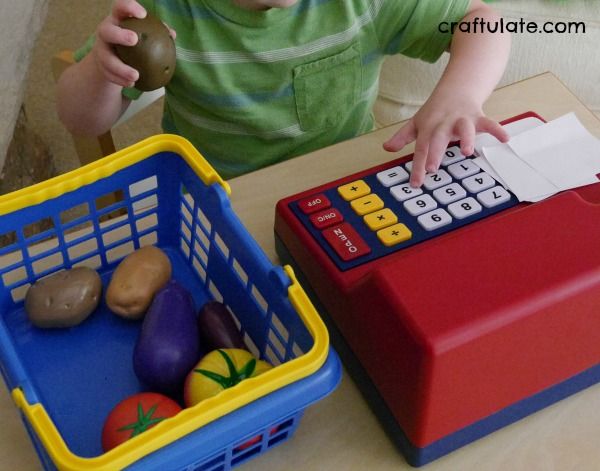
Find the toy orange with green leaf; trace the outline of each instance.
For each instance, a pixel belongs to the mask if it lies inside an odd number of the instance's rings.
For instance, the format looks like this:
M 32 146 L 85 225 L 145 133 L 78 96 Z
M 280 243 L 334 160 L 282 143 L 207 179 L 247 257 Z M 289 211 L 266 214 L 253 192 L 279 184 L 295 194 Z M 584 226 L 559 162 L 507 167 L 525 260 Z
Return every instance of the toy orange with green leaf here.
M 204 356 L 192 371 L 187 376 L 184 388 L 184 400 L 187 407 L 191 407 L 203 400 L 213 396 L 224 390 L 234 386 L 245 379 L 257 376 L 272 368 L 270 364 L 264 361 L 256 359 L 250 352 L 240 349 L 217 349 Z

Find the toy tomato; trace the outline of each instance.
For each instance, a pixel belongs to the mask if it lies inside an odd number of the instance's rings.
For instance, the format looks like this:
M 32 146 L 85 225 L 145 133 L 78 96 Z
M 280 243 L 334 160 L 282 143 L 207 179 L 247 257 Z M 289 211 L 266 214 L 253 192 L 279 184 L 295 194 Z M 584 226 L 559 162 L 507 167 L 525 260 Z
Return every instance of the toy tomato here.
M 105 452 L 135 436 L 140 434 L 167 418 L 175 415 L 182 409 L 176 402 L 161 394 L 149 392 L 144 392 L 129 397 L 117 404 L 109 414 L 104 424 L 102 432 L 102 447 Z
M 273 367 L 266 362 L 256 359 L 250 352 L 240 349 L 217 349 L 204 356 L 192 371 L 187 376 L 184 388 L 184 400 L 187 407 L 191 407 L 203 400 L 213 396 L 226 389 L 234 386 L 244 379 L 257 376 Z

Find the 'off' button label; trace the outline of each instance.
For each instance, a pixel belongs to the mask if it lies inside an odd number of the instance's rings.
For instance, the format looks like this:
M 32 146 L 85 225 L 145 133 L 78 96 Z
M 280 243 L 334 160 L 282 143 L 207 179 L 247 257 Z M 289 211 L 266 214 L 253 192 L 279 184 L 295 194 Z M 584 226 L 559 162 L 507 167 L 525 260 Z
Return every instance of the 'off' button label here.
M 311 214 L 316 212 L 330 207 L 331 205 L 330 200 L 323 194 L 317 194 L 299 201 L 298 204 L 299 209 L 305 214 Z
M 352 226 L 348 222 L 343 223 L 327 229 L 322 232 L 322 234 L 326 240 L 339 256 L 343 260 L 347 262 L 371 252 L 370 248 Z
M 335 208 L 331 208 L 311 215 L 310 220 L 314 227 L 320 230 L 342 222 L 344 219 L 342 214 Z

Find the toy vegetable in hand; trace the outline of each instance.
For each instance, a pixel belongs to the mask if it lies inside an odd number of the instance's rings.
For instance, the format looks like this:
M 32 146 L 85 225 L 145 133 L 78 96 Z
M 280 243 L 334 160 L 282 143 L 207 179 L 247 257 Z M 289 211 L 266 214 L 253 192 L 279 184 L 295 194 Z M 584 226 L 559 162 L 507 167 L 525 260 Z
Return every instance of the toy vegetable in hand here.
M 257 376 L 272 368 L 267 362 L 257 359 L 247 351 L 239 349 L 220 349 L 211 352 L 204 357 L 189 374 L 186 379 L 184 389 L 184 400 L 187 407 L 191 407 L 203 400 L 213 396 L 224 390 L 234 386 L 245 379 Z
M 122 61 L 139 71 L 139 78 L 135 84 L 136 88 L 142 91 L 152 91 L 166 85 L 171 79 L 174 73 L 176 64 L 176 50 L 175 43 L 167 27 L 155 16 L 149 14 L 144 18 L 128 18 L 122 21 L 120 27 L 132 30 L 138 35 L 138 40 L 135 46 L 127 46 L 117 45 L 116 50 L 119 57 Z

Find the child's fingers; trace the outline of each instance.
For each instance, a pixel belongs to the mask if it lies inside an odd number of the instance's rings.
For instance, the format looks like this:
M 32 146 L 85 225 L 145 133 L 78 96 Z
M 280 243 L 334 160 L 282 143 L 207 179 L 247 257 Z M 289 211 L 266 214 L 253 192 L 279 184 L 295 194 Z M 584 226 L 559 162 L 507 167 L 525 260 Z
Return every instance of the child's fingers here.
M 410 185 L 415 188 L 420 187 L 423 183 L 425 176 L 425 167 L 429 149 L 429 137 L 427 136 L 419 135 L 416 141 L 415 150 L 413 158 L 413 162 L 410 179 Z
M 455 129 L 455 133 L 458 137 L 460 141 L 460 148 L 463 155 L 468 156 L 472 155 L 474 153 L 474 149 L 475 137 L 476 131 L 474 123 L 470 120 L 465 118 L 460 118 L 456 124 Z
M 406 124 L 398 131 L 387 141 L 383 144 L 383 148 L 387 151 L 391 152 L 395 152 L 400 150 L 408 144 L 414 141 L 417 136 L 416 132 L 416 128 L 413 120 L 411 120 Z
M 438 128 L 432 135 L 429 142 L 428 154 L 425 166 L 426 172 L 434 173 L 438 170 L 444 154 L 450 139 L 448 134 L 442 129 Z
M 507 142 L 510 140 L 510 136 L 502 126 L 495 121 L 483 116 L 478 119 L 476 126 L 477 131 L 486 132 L 492 135 L 501 142 Z
M 102 70 L 102 72 L 108 80 L 122 86 L 131 86 L 139 77 L 138 71 L 122 62 L 113 52 L 111 47 L 104 43 L 98 44 L 97 56 L 98 62 Z
M 147 13 L 143 6 L 134 0 L 116 0 L 113 5 L 112 12 L 112 17 L 118 21 L 129 17 L 141 18 L 145 17 Z
M 97 37 L 106 44 L 116 45 L 133 46 L 138 42 L 138 35 L 133 31 L 119 27 L 118 25 L 113 24 L 109 21 L 103 21 L 99 26 L 97 32 Z

